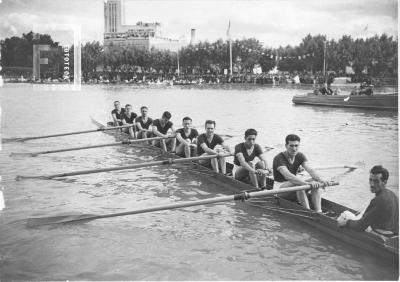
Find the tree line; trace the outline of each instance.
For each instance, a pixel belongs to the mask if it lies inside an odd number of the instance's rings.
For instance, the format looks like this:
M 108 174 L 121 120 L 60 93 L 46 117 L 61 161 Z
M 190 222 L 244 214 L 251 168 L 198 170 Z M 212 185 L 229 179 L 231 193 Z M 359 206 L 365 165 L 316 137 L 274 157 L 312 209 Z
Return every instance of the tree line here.
M 280 71 L 287 71 L 293 73 L 309 72 L 313 73 L 322 71 L 324 64 L 324 51 L 326 69 L 340 75 L 345 74 L 346 67 L 351 67 L 356 75 L 367 74 L 374 77 L 397 77 L 397 67 L 398 55 L 397 51 L 398 39 L 387 35 L 383 34 L 364 39 L 360 38 L 354 39 L 346 34 L 338 40 L 327 40 L 326 35 L 305 36 L 299 45 L 274 48 L 264 47 L 259 40 L 252 38 L 231 41 L 232 47 L 233 69 L 235 74 L 243 74 L 252 73 L 254 68 L 259 68 L 265 73 L 277 66 Z M 155 49 L 135 49 L 131 47 L 114 47 L 106 48 L 98 41 L 88 42 L 81 46 L 81 59 L 82 75 L 85 80 L 95 76 L 100 72 L 112 75 L 120 74 L 151 73 L 166 75 L 177 75 L 178 61 L 180 74 L 207 74 L 222 75 L 230 70 L 229 55 L 229 41 L 220 39 L 214 42 L 200 42 L 194 45 L 188 45 L 175 52 Z M 32 67 L 32 44 L 47 44 L 51 46 L 50 51 L 44 51 L 41 56 L 48 58 L 49 64 L 40 66 L 43 75 L 55 77 L 62 77 L 64 56 L 62 47 L 48 35 L 40 35 L 39 39 L 34 38 L 32 31 L 19 37 L 15 36 L 1 41 L 1 65 L 4 71 L 21 68 L 22 69 Z M 70 58 L 73 58 L 73 46 L 69 46 Z

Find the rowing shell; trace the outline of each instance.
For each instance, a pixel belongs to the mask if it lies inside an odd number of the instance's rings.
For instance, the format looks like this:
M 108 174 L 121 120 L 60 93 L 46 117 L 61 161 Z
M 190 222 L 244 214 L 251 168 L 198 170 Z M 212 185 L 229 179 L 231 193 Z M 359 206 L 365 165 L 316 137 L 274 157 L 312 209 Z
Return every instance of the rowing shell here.
M 317 213 L 311 210 L 306 209 L 297 203 L 290 201 L 278 196 L 274 196 L 274 201 L 258 200 L 248 204 L 261 208 L 295 216 L 300 220 L 342 241 L 364 250 L 383 258 L 398 261 L 399 257 L 399 245 L 398 236 L 389 237 L 373 232 L 358 232 L 348 228 L 340 228 L 337 224 L 337 218 L 343 211 L 348 210 L 356 214 L 356 211 L 323 198 L 322 203 L 323 214 Z M 195 169 L 206 174 L 208 180 L 232 191 L 236 193 L 250 190 L 254 190 L 254 187 L 246 183 L 238 181 L 232 177 L 217 173 L 210 169 L 195 163 L 188 163 Z M 142 146 L 159 152 L 170 158 L 180 158 L 177 155 L 163 151 L 157 147 L 143 143 Z M 113 135 L 118 139 L 127 138 L 128 134 L 118 131 L 103 131 L 104 133 Z M 92 122 L 99 127 L 104 127 L 104 125 L 92 118 Z M 231 172 L 233 165 L 227 162 L 227 172 Z M 275 203 L 279 208 L 271 207 Z

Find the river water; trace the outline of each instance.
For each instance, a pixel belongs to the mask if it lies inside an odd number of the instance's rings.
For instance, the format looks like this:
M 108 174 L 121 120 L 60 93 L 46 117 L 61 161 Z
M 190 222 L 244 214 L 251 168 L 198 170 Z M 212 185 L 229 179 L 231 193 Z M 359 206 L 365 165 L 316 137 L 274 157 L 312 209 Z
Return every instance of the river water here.
M 242 203 L 230 203 L 146 214 L 97 220 L 85 224 L 27 228 L 24 220 L 28 218 L 87 213 L 101 214 L 128 211 L 143 207 L 224 195 L 230 192 L 209 181 L 206 176 L 184 167 L 153 167 L 134 170 L 69 177 L 62 180 L 32 180 L 14 181 L 15 175 L 39 175 L 136 163 L 161 158 L 153 152 L 137 148 L 110 147 L 39 156 L 35 158 L 9 156 L 11 152 L 28 152 L 114 142 L 114 137 L 103 133 L 93 133 L 17 143 L 3 143 L 0 162 L 5 208 L 0 214 L 0 280 L 292 280 L 390 280 L 398 278 L 398 266 L 391 262 L 381 260 L 341 242 L 300 223 L 296 218 L 255 208 Z M 101 121 L 108 121 L 114 100 L 132 104 L 136 113 L 142 105 L 148 105 L 152 118 L 159 118 L 164 110 L 172 112 L 172 120 L 178 128 L 184 116 L 190 116 L 200 132 L 205 119 L 214 119 L 217 123 L 216 132 L 234 136 L 226 141 L 231 147 L 242 141 L 245 128 L 256 128 L 259 133 L 257 143 L 276 148 L 267 154 L 269 161 L 284 148 L 284 137 L 290 133 L 297 133 L 302 139 L 301 151 L 305 153 L 313 166 L 356 163 L 363 160 L 366 165 L 340 180 L 341 185 L 329 188 L 324 193 L 324 197 L 358 210 L 364 209 L 373 196 L 369 191 L 368 172 L 374 164 L 382 164 L 390 170 L 388 187 L 398 194 L 398 114 L 393 112 L 301 106 L 295 106 L 290 102 L 293 95 L 307 92 L 308 88 L 277 88 L 248 85 L 160 87 L 156 86 L 83 86 L 81 92 L 55 91 L 34 91 L 29 84 L 8 84 L 0 88 L 1 106 L 1 137 L 32 136 L 93 129 L 89 115 Z M 323 171 L 325 177 L 337 175 L 341 170 Z

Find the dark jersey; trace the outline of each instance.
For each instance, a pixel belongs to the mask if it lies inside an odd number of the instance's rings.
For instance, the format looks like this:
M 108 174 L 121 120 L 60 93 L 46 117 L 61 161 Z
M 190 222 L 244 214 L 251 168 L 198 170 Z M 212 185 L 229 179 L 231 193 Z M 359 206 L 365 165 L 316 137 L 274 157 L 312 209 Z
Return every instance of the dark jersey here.
M 201 148 L 201 144 L 205 143 L 209 149 L 214 149 L 216 145 L 221 144 L 225 141 L 218 135 L 216 134 L 213 135 L 213 140 L 212 138 L 211 142 L 208 142 L 207 137 L 205 133 L 199 135 L 197 142 L 197 147 L 198 155 L 202 155 L 205 151 Z
M 136 123 L 140 123 L 142 128 L 145 129 L 149 129 L 149 127 L 153 122 L 152 118 L 148 117 L 146 122 L 143 121 L 143 117 L 141 116 L 140 116 L 136 118 Z
M 119 112 L 118 113 L 116 109 L 112 110 L 111 115 L 115 114 L 117 119 L 120 119 L 121 121 L 123 114 L 124 116 L 125 110 L 124 108 L 121 108 L 121 111 Z
M 361 231 L 365 230 L 369 226 L 373 229 L 379 229 L 388 230 L 398 234 L 399 230 L 399 209 L 398 198 L 392 191 L 385 188 L 378 192 L 375 197 L 370 203 L 360 220 L 350 220 L 345 224 L 353 229 Z
M 173 126 L 173 123 L 171 121 L 167 121 L 165 125 L 164 124 L 164 128 L 161 124 L 160 119 L 156 119 L 154 120 L 152 125 L 156 127 L 159 132 L 163 134 L 167 134 L 168 130 Z
M 262 155 L 263 154 L 261 146 L 257 144 L 254 144 L 254 147 L 252 152 L 249 156 L 247 150 L 244 143 L 241 143 L 235 146 L 234 157 L 234 164 L 240 166 L 240 164 L 239 160 L 237 156 L 238 153 L 242 153 L 246 162 L 253 161 L 256 156 L 258 157 Z
M 278 182 L 282 182 L 286 181 L 286 180 L 282 174 L 278 171 L 278 167 L 285 166 L 292 174 L 296 175 L 299 168 L 303 163 L 307 161 L 307 159 L 304 154 L 300 152 L 296 154 L 293 164 L 291 164 L 284 154 L 284 152 L 282 152 L 273 158 L 273 170 L 274 180 Z
M 185 130 L 184 132 L 184 128 L 181 128 L 177 130 L 176 133 L 180 133 L 182 138 L 186 140 L 186 139 L 190 139 L 192 141 L 199 135 L 197 130 L 193 128 L 191 130 L 189 135 L 186 135 Z M 181 144 L 180 143 L 178 139 L 177 140 L 177 145 Z
M 133 124 L 137 115 L 136 113 L 132 112 L 131 113 L 130 117 L 128 117 L 126 112 L 122 115 L 122 119 L 126 121 L 125 122 L 129 124 Z

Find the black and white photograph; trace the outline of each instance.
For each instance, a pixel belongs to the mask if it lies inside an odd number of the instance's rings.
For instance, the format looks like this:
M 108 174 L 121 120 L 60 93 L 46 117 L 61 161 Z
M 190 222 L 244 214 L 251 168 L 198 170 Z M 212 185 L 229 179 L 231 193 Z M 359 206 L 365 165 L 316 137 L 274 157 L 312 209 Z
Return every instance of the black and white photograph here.
M 398 7 L 398 0 L 15 0 L 0 0 L 0 281 L 333 281 L 399 281 L 399 248 Z

